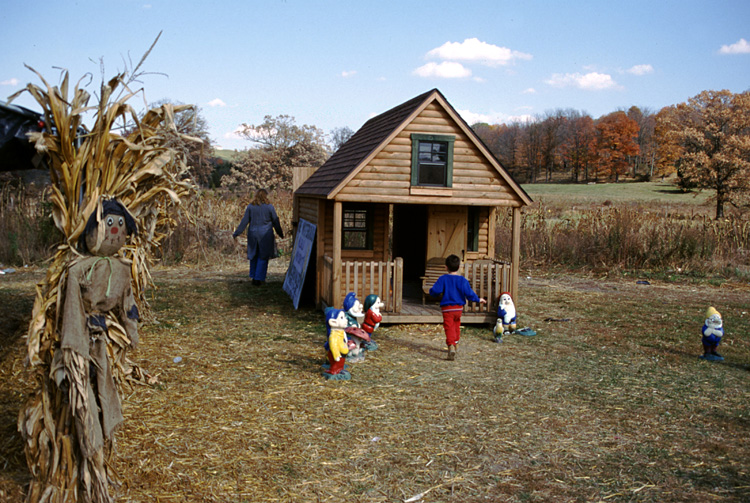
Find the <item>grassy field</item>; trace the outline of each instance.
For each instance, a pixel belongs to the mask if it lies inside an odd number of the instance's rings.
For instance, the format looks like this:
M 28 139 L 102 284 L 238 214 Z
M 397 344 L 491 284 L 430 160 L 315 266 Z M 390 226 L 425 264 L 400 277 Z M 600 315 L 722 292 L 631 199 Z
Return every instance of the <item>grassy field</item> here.
M 216 157 L 220 158 L 226 161 L 234 161 L 238 154 L 237 150 L 219 149 L 214 149 L 212 153 Z
M 610 204 L 628 204 L 635 205 L 656 203 L 664 208 L 688 210 L 698 214 L 703 213 L 712 215 L 715 210 L 714 205 L 708 200 L 711 195 L 710 191 L 699 191 L 684 193 L 669 181 L 656 181 L 652 182 L 584 184 L 526 184 L 522 187 L 537 204 L 551 205 L 580 206 Z
M 116 467 L 122 485 L 117 495 L 120 502 L 268 502 L 347 501 L 370 502 L 584 502 L 675 502 L 698 501 L 737 502 L 750 500 L 750 289 L 746 283 L 725 283 L 720 287 L 613 279 L 525 270 L 517 302 L 521 324 L 536 329 L 537 337 L 507 336 L 503 345 L 492 342 L 489 327 L 464 327 L 457 362 L 447 362 L 442 327 L 426 325 L 385 326 L 375 333 L 381 348 L 353 367 L 350 382 L 325 382 L 319 374 L 325 336 L 321 313 L 307 307 L 295 312 L 281 287 L 285 262 L 275 260 L 268 285 L 253 288 L 247 280 L 244 261 L 221 268 L 156 268 L 152 320 L 141 327 L 141 346 L 131 357 L 159 382 L 128 391 L 124 398 L 125 421 L 118 433 Z M 32 384 L 22 363 L 24 336 L 33 301 L 33 284 L 43 276 L 40 269 L 0 277 L 0 423 L 2 427 L 0 501 L 20 502 L 29 475 L 14 420 Z M 714 305 L 724 316 L 726 334 L 720 350 L 727 360 L 717 365 L 699 360 L 701 326 L 707 306 Z

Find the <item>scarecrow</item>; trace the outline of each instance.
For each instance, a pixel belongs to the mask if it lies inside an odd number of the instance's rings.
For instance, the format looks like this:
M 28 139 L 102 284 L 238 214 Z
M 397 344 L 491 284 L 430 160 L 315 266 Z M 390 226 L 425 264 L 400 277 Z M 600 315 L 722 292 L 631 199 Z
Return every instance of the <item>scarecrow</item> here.
M 125 243 L 129 234 L 137 233 L 135 221 L 125 207 L 116 199 L 104 199 L 89 218 L 80 242 L 82 250 L 95 255 L 73 258 L 69 264 L 62 311 L 60 348 L 55 352 L 51 369 L 56 385 L 66 391 L 72 410 L 80 455 L 86 460 L 79 465 L 85 471 L 87 465 L 97 468 L 90 471 L 92 480 L 90 497 L 94 501 L 108 501 L 105 459 L 105 442 L 111 443 L 115 429 L 123 420 L 120 400 L 107 350 L 110 339 L 109 327 L 115 323 L 124 329 L 132 347 L 137 347 L 139 313 L 135 301 L 131 284 L 131 263 L 115 255 Z
M 702 342 L 704 350 L 704 354 L 700 358 L 710 361 L 722 361 L 725 359 L 716 351 L 724 334 L 723 323 L 721 315 L 714 307 L 709 307 L 706 313 L 706 317 L 701 331 L 702 335 Z
M 138 116 L 126 102 L 136 94 L 127 86 L 139 76 L 144 57 L 136 67 L 101 83 L 96 106 L 88 106 L 92 94 L 78 84 L 70 83 L 68 72 L 62 73 L 60 86 L 50 85 L 38 72 L 44 86 L 30 84 L 8 100 L 28 91 L 42 108 L 46 121 L 43 130 L 28 135 L 39 154 L 45 156 L 50 170 L 52 218 L 62 237 L 43 279 L 38 285 L 27 337 L 25 361 L 37 385 L 19 412 L 17 423 L 30 474 L 26 503 L 112 503 L 119 481 L 114 469 L 114 433 L 123 419 L 120 397 L 125 386 L 153 383 L 153 378 L 127 358 L 127 352 L 138 344 L 139 308 L 145 308 L 144 290 L 150 283 L 149 256 L 169 234 L 175 221 L 172 211 L 195 192 L 182 151 L 172 147 L 176 141 L 198 141 L 177 131 L 175 117 L 193 106 L 164 104 Z M 119 123 L 135 123 L 130 133 L 114 132 Z M 83 116 L 94 110 L 93 123 Z

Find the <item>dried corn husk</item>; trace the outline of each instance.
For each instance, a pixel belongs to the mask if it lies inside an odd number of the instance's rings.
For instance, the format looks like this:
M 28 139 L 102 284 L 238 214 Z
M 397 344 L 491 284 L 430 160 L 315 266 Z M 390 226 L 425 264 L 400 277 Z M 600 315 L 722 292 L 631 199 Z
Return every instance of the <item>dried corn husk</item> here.
M 132 287 L 142 313 L 146 311 L 144 292 L 152 280 L 148 270 L 153 251 L 169 233 L 172 220 L 169 213 L 194 192 L 183 158 L 167 144 L 178 135 L 173 121 L 175 113 L 190 106 L 166 104 L 148 112 L 140 119 L 127 102 L 138 93 L 129 88 L 124 72 L 101 85 L 98 105 L 89 106 L 90 94 L 77 83 L 71 89 L 68 72 L 64 72 L 59 86 L 52 86 L 37 72 L 30 68 L 44 85 L 29 84 L 21 91 L 30 93 L 43 109 L 47 130 L 30 136 L 37 149 L 47 155 L 52 183 L 51 197 L 53 222 L 63 233 L 64 241 L 56 250 L 43 282 L 38 285 L 28 335 L 26 361 L 33 368 L 38 387 L 19 414 L 18 428 L 24 440 L 28 466 L 33 477 L 27 497 L 27 502 L 110 502 L 109 484 L 114 478 L 104 460 L 111 455 L 111 443 L 105 440 L 103 448 L 88 444 L 87 417 L 97 410 L 87 389 L 88 363 L 75 353 L 64 355 L 69 390 L 59 389 L 50 370 L 60 343 L 59 326 L 68 268 L 80 255 L 77 246 L 89 215 L 98 208 L 104 198 L 115 197 L 127 207 L 138 223 L 138 234 L 117 254 L 131 265 Z M 118 390 L 136 380 L 145 383 L 148 376 L 125 356 L 132 342 L 112 314 L 107 314 L 109 332 L 107 352 Z M 95 113 L 92 129 L 79 136 L 84 114 Z M 118 125 L 132 124 L 126 134 L 116 134 Z

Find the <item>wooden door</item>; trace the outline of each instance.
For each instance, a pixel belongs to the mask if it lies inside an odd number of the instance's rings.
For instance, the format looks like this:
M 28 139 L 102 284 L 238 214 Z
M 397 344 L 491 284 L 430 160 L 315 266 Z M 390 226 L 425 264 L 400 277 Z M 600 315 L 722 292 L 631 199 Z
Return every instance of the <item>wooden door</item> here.
M 430 206 L 428 217 L 428 231 L 426 260 L 437 257 L 442 258 L 455 254 L 463 260 L 466 249 L 467 219 L 467 206 Z

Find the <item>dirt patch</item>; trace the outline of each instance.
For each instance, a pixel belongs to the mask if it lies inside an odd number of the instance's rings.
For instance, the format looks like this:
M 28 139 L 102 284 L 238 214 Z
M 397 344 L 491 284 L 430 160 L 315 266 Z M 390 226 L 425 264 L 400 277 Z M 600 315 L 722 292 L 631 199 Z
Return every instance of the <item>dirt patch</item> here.
M 493 343 L 489 326 L 464 327 L 457 362 L 447 362 L 442 327 L 430 325 L 383 326 L 375 336 L 380 348 L 352 367 L 351 382 L 326 382 L 320 377 L 324 337 L 322 314 L 310 308 L 295 311 L 281 288 L 284 264 L 279 260 L 265 286 L 253 287 L 243 264 L 222 269 L 158 268 L 153 272 L 158 288 L 152 295 L 153 321 L 141 328 L 141 348 L 131 356 L 160 382 L 128 391 L 124 397 L 125 421 L 118 435 L 118 454 L 115 463 L 121 484 L 117 501 L 359 501 L 364 502 L 419 501 L 746 501 L 750 496 L 750 385 L 750 320 L 746 289 L 599 279 L 587 276 L 530 274 L 522 279 L 517 302 L 521 325 L 536 329 L 537 337 L 507 336 L 502 344 Z M 7 318 L 17 312 L 13 330 L 2 329 L 2 436 L 0 500 L 21 501 L 28 475 L 20 439 L 15 432 L 15 416 L 32 384 L 22 364 L 24 327 L 30 315 L 35 276 L 0 283 L 0 314 Z M 714 365 L 698 360 L 702 319 L 708 304 L 723 312 L 726 329 L 723 364 Z

